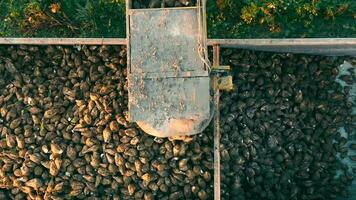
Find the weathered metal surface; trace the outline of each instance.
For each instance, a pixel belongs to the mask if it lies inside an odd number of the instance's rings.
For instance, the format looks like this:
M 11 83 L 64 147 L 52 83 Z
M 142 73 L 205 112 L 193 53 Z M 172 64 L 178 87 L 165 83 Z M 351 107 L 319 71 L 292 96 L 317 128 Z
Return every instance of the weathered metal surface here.
M 209 39 L 207 40 L 209 47 L 214 44 L 218 44 L 222 47 L 235 48 L 247 49 L 264 51 L 281 52 L 301 53 L 323 55 L 337 55 L 335 56 L 349 55 L 353 56 L 356 55 L 356 38 L 307 38 L 305 39 Z M 28 45 L 127 45 L 126 38 L 0 38 L 0 44 L 6 44 L 17 45 L 21 44 Z
M 220 140 L 221 136 L 220 129 L 220 109 L 219 111 L 220 91 L 215 89 L 213 98 L 214 100 L 215 115 L 214 116 L 214 150 L 214 200 L 220 200 L 221 196 L 221 178 L 220 153 Z
M 197 77 L 205 77 L 209 76 L 209 72 L 207 71 L 177 71 L 179 72 L 174 72 L 156 73 L 140 73 L 140 77 L 141 76 L 147 79 L 168 78 L 174 78 L 181 77 L 179 78 Z
M 209 110 L 209 101 L 210 97 L 209 90 L 209 77 L 167 78 L 144 78 L 130 75 L 128 78 L 130 91 L 129 94 L 130 120 L 138 122 L 143 122 L 150 125 L 151 128 L 155 130 L 147 133 L 157 136 L 166 137 L 177 135 L 189 135 L 199 133 L 195 130 L 202 130 L 199 124 L 208 119 L 210 115 Z M 171 124 L 174 120 L 187 120 L 194 123 L 180 132 L 180 130 L 173 131 L 170 126 L 176 126 Z
M 126 38 L 0 38 L 0 44 L 19 45 L 23 44 L 24 45 L 126 45 Z
M 209 79 L 208 77 L 164 78 L 145 78 L 130 74 L 128 78 L 130 91 L 129 95 L 130 103 L 130 120 L 137 121 L 146 120 L 153 117 L 158 120 L 163 120 L 177 118 L 190 118 L 194 119 L 200 117 L 209 116 Z
M 199 56 L 198 51 L 198 29 L 197 10 L 192 8 L 178 9 L 171 9 L 141 9 L 139 10 L 131 9 L 127 12 L 129 20 L 128 35 L 129 63 L 128 67 L 129 71 L 128 77 L 129 105 L 129 120 L 137 122 L 140 127 L 149 134 L 161 137 L 195 134 L 203 130 L 203 128 L 210 116 L 210 88 L 208 71 L 204 70 L 204 65 Z
M 213 97 L 214 103 L 215 112 L 214 115 L 214 200 L 220 200 L 221 194 L 221 177 L 220 172 L 221 174 L 220 165 L 220 137 L 221 139 L 220 130 L 220 116 L 219 103 L 220 93 L 218 88 L 215 84 L 217 83 L 217 81 L 213 81 L 213 88 L 215 88 Z M 213 46 L 213 66 L 218 66 L 220 63 L 220 46 L 216 44 L 214 45 Z
M 164 72 L 187 71 L 195 71 L 199 67 L 203 70 L 203 64 L 198 55 L 198 43 L 197 30 L 198 26 L 196 13 L 196 9 L 188 8 L 190 9 L 146 9 L 130 10 L 130 40 L 131 66 L 130 68 L 132 73 L 151 72 Z
M 341 56 L 345 55 L 356 56 L 356 38 L 311 38 L 301 39 L 297 39 L 208 39 L 208 45 L 218 44 L 222 47 L 231 48 L 237 48 L 254 50 L 276 52 L 280 52 L 301 53 L 305 54 L 326 55 L 330 55 Z
M 130 22 L 129 11 L 132 7 L 132 1 L 130 0 L 125 0 L 126 12 L 125 10 L 126 18 L 126 31 L 127 47 L 127 68 L 129 69 L 131 65 L 131 61 L 130 60 L 131 56 L 130 39 Z
M 303 45 L 314 46 L 336 46 L 340 45 L 342 46 L 346 45 L 350 45 L 355 47 L 356 43 L 356 38 L 279 38 L 273 39 L 267 38 L 265 39 L 208 39 L 208 45 L 212 45 L 217 44 L 221 46 L 222 47 L 230 47 L 228 46 L 235 47 L 240 45 L 245 46 L 250 45 L 254 46 L 258 45 L 265 46 L 299 46 Z

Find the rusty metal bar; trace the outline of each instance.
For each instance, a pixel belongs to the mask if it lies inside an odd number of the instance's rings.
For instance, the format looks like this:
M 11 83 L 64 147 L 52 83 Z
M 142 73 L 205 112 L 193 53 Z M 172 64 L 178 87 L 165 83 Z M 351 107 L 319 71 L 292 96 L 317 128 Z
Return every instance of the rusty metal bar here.
M 220 178 L 221 180 L 220 171 L 220 120 L 220 116 L 219 103 L 220 93 L 219 89 L 214 90 L 214 95 L 213 97 L 215 110 L 214 119 L 214 200 L 220 200 L 221 194 L 221 183 Z M 220 47 L 218 44 L 214 44 L 213 47 L 213 66 L 217 66 L 219 65 L 219 61 Z M 216 84 L 216 81 L 213 81 L 213 84 Z M 216 87 L 214 86 L 214 88 L 218 88 Z
M 126 38 L 0 38 L 0 44 L 18 45 L 22 44 L 27 45 L 126 45 Z
M 295 39 L 208 39 L 208 45 L 218 44 L 222 47 L 231 48 L 237 48 L 255 50 L 264 51 L 279 52 L 302 53 L 306 54 L 327 55 L 347 55 L 356 56 L 356 38 L 299 38 Z
M 220 62 L 219 64 L 220 60 L 220 44 L 214 44 L 213 47 L 213 66 L 219 66 Z

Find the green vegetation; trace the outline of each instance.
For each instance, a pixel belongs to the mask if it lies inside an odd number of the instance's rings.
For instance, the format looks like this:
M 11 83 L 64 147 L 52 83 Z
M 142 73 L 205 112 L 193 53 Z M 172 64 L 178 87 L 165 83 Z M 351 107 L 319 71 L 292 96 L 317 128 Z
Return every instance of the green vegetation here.
M 208 26 L 209 37 L 218 38 L 258 38 L 305 37 L 356 37 L 356 0 L 351 0 L 208 0 Z M 0 0 L 0 37 L 125 37 L 124 0 Z
M 0 24 L 0 36 L 5 37 L 125 37 L 125 16 L 124 18 L 125 9 L 124 0 L 61 0 L 57 1 L 51 0 L 0 0 L 0 20 L 4 22 Z
M 269 37 L 273 38 L 296 37 L 356 37 L 356 0 L 216 0 L 216 4 L 210 6 L 208 10 L 209 16 L 209 34 L 213 37 L 224 37 L 229 38 L 233 37 L 242 38 L 264 38 Z

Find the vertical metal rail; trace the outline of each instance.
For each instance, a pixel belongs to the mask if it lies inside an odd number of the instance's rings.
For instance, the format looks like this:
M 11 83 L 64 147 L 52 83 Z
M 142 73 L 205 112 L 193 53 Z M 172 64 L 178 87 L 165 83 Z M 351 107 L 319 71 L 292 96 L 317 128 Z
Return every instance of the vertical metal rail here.
M 214 122 L 214 200 L 220 200 L 221 195 L 221 191 L 220 170 L 220 119 L 220 111 L 219 104 L 220 92 L 218 88 L 219 87 L 214 86 L 215 90 L 214 91 L 214 95 L 213 97 L 215 109 Z M 213 47 L 213 67 L 215 66 L 219 66 L 220 51 L 220 47 L 218 44 L 214 44 Z M 215 84 L 218 82 L 213 80 L 213 84 Z M 217 78 L 219 77 L 214 77 Z
M 126 36 L 127 52 L 126 50 L 127 56 L 127 67 L 128 73 L 131 73 L 131 58 L 130 41 L 130 10 L 132 7 L 132 1 L 130 0 L 125 0 L 126 10 Z

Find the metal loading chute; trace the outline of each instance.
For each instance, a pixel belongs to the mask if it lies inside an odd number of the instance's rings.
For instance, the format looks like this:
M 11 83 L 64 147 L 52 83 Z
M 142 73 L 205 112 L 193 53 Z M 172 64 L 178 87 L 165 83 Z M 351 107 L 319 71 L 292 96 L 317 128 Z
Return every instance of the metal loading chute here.
M 200 133 L 209 123 L 213 114 L 210 104 L 210 65 L 207 57 L 205 11 L 205 4 L 198 1 L 196 7 L 145 9 L 132 9 L 128 1 L 127 14 L 128 62 L 129 121 L 135 122 L 147 133 L 159 137 L 185 136 Z

